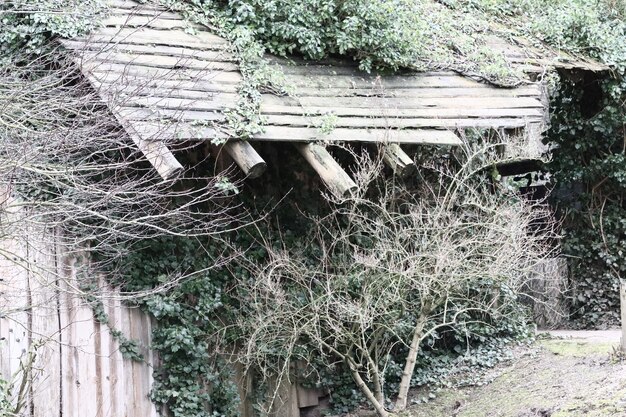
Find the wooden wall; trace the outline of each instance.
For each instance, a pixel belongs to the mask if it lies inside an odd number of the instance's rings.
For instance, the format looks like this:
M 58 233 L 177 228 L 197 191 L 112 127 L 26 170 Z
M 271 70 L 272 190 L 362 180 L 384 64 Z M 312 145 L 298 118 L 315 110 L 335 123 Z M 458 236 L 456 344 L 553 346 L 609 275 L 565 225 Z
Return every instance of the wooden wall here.
M 122 331 L 127 338 L 140 342 L 145 362 L 136 362 L 124 359 L 107 325 L 103 325 L 94 320 L 92 309 L 75 291 L 81 270 L 78 260 L 63 255 L 53 239 L 42 239 L 43 233 L 31 234 L 32 238 L 22 240 L 0 239 L 0 378 L 14 381 L 13 402 L 19 397 L 23 405 L 18 416 L 42 417 L 155 417 L 160 414 L 149 398 L 153 366 L 159 360 L 149 348 L 152 326 L 150 318 L 138 309 L 130 308 L 122 303 L 114 291 L 107 291 L 108 295 L 103 301 L 112 328 Z M 310 412 L 324 395 L 317 390 L 300 387 L 293 381 L 284 381 L 280 386 L 273 413 L 274 417 L 300 417 L 301 411 Z M 241 417 L 253 417 L 253 405 L 245 400 L 247 391 L 254 387 L 236 371 L 242 399 Z
M 3 257 L 0 261 L 0 374 L 3 379 L 14 381 L 13 403 L 20 397 L 22 404 L 20 415 L 36 417 L 110 417 L 134 416 L 151 417 L 159 414 L 148 396 L 152 381 L 152 365 L 155 359 L 148 347 L 150 343 L 151 320 L 139 310 L 126 307 L 113 297 L 103 301 L 113 327 L 120 330 L 128 337 L 141 342 L 145 363 L 135 362 L 122 358 L 115 340 L 111 337 L 108 326 L 100 324 L 93 319 L 92 309 L 74 290 L 78 268 L 75 261 L 61 255 L 54 245 L 34 244 L 34 239 L 21 241 L 5 239 L 0 245 Z

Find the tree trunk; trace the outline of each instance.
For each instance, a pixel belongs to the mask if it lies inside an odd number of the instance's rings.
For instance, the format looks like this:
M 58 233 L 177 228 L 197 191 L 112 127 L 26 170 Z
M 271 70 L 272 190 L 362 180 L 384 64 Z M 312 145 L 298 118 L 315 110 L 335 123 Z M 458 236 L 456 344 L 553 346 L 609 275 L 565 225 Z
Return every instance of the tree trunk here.
M 399 387 L 398 396 L 396 400 L 394 412 L 403 411 L 407 407 L 408 391 L 409 391 L 411 378 L 413 374 L 420 343 L 422 338 L 424 327 L 427 321 L 428 313 L 422 312 L 415 325 L 412 339 L 407 356 L 401 380 Z
M 384 403 L 379 402 L 379 401 L 371 390 L 362 378 L 357 369 L 355 364 L 348 358 L 346 358 L 352 374 L 352 376 L 358 387 L 361 391 L 365 395 L 367 399 L 374 407 L 377 413 L 381 417 L 389 417 L 389 413 L 384 407 Z

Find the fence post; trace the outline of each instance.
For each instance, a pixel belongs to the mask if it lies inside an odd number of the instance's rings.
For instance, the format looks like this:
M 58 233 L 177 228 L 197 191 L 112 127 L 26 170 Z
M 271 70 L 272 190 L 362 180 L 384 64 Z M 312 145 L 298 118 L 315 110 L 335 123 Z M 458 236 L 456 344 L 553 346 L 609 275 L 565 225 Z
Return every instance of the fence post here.
M 620 279 L 620 298 L 621 320 L 621 328 L 622 332 L 621 339 L 621 351 L 626 353 L 626 279 Z

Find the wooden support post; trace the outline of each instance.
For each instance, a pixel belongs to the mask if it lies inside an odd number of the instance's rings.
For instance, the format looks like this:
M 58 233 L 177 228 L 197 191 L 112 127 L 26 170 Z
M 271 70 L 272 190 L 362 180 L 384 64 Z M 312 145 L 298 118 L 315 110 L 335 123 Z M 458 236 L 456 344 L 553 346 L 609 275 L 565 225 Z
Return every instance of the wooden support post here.
M 183 171 L 183 167 L 163 142 L 155 140 L 154 141 L 141 139 L 136 136 L 131 134 L 131 136 L 138 148 L 144 155 L 148 161 L 152 164 L 164 181 L 174 177 Z
M 415 173 L 416 168 L 413 161 L 402 149 L 399 144 L 390 144 L 383 147 L 383 161 L 393 170 L 395 174 L 405 178 Z
M 267 166 L 266 163 L 256 151 L 249 142 L 238 140 L 230 140 L 224 145 L 224 149 L 246 175 L 248 178 L 257 178 L 265 172 Z
M 357 189 L 357 185 L 333 158 L 323 146 L 311 143 L 304 144 L 293 144 L 300 153 L 320 176 L 323 181 L 334 195 L 338 197 L 347 197 Z
M 620 345 L 622 352 L 626 353 L 626 279 L 620 279 L 619 294 L 620 307 L 622 311 L 622 341 Z

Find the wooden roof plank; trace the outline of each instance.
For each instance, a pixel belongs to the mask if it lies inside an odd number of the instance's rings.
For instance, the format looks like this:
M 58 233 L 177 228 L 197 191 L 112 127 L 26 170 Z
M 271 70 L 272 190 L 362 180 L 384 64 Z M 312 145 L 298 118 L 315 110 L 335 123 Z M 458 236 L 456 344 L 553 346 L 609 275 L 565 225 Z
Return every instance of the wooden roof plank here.
M 146 79 L 137 78 L 135 79 L 128 79 L 123 87 L 126 90 L 131 90 L 139 95 L 149 95 L 163 97 L 167 96 L 172 97 L 194 99 L 201 99 L 208 92 L 218 92 L 233 93 L 237 91 L 237 86 L 230 84 L 196 81 L 187 82 L 179 80 L 167 80 L 146 78 Z M 472 91 L 481 91 L 478 89 L 450 89 L 458 91 L 455 93 L 444 94 L 438 92 L 447 92 L 449 89 L 422 89 L 416 90 L 416 94 L 406 97 L 415 98 L 457 98 L 461 100 L 468 98 L 506 97 L 515 98 L 505 90 L 502 95 L 494 94 L 488 92 L 476 96 L 472 95 Z M 108 81 L 104 76 L 102 84 L 107 84 L 107 88 L 120 88 L 114 77 L 112 81 Z M 363 96 L 345 95 L 336 94 L 320 97 L 359 97 L 363 98 Z M 539 99 L 539 94 L 530 96 L 523 95 L 520 97 L 531 97 Z M 535 110 L 535 112 L 541 112 L 541 110 Z M 391 98 L 398 98 L 398 96 Z
M 303 96 L 332 97 L 382 97 L 425 98 L 462 97 L 538 97 L 542 94 L 539 85 L 529 85 L 516 88 L 496 88 L 492 87 L 478 88 L 459 87 L 443 88 L 435 88 L 431 87 L 417 88 L 412 89 L 406 88 L 380 89 L 376 88 L 338 88 L 334 87 L 322 88 L 318 88 L 302 87 L 297 89 L 297 95 Z
M 120 42 L 114 43 L 110 42 L 92 41 L 82 41 L 64 40 L 63 42 L 66 47 L 85 53 L 90 53 L 95 52 L 103 54 L 110 53 L 122 53 L 139 55 L 144 56 L 157 56 L 191 58 L 208 61 L 229 62 L 237 62 L 236 58 L 230 53 L 223 49 L 209 50 L 196 50 L 181 46 L 168 46 L 149 44 L 137 44 Z
M 292 118 L 303 116 L 309 120 L 314 120 L 332 115 L 342 118 L 346 117 L 391 118 L 474 118 L 487 117 L 491 118 L 504 117 L 531 117 L 538 118 L 543 116 L 541 108 L 499 108 L 487 109 L 478 107 L 474 108 L 469 107 L 461 108 L 454 107 L 440 108 L 405 109 L 389 108 L 385 109 L 375 108 L 355 108 L 347 107 L 325 108 L 319 107 L 297 108 L 290 106 L 269 106 L 261 104 L 261 113 L 270 116 L 276 116 L 272 120 L 289 120 L 290 115 Z
M 266 126 L 265 132 L 257 134 L 249 141 L 265 140 L 270 141 L 299 142 L 309 142 L 322 141 L 333 142 L 337 141 L 375 143 L 398 143 L 448 146 L 457 146 L 461 144 L 461 140 L 450 130 L 417 129 L 413 130 L 371 129 L 345 129 L 339 128 L 325 134 L 316 129 L 292 127 L 272 126 Z M 227 134 L 214 127 L 209 126 L 197 125 L 190 123 L 169 123 L 162 121 L 149 122 L 145 121 L 132 121 L 132 127 L 141 134 L 152 139 L 169 140 L 175 139 L 186 140 L 202 140 L 218 138 L 227 139 Z
M 427 130 L 423 129 L 417 130 L 363 129 L 345 129 L 339 128 L 325 134 L 316 129 L 272 126 L 268 126 L 265 132 L 255 135 L 255 140 L 293 141 L 297 142 L 318 141 L 350 141 L 376 143 L 396 143 L 419 144 L 442 145 L 456 146 L 461 144 L 460 140 L 453 132 L 446 130 Z
M 226 40 L 218 36 L 206 31 L 199 31 L 194 34 L 190 34 L 181 29 L 159 30 L 150 28 L 108 27 L 103 27 L 93 34 L 82 37 L 72 38 L 76 40 L 89 41 L 90 39 L 104 41 L 133 43 L 136 44 L 150 44 L 170 46 L 182 46 L 197 49 L 231 48 Z
M 110 82 L 119 82 L 125 79 L 146 79 L 178 81 L 204 81 L 220 83 L 239 84 L 243 78 L 238 71 L 222 71 L 205 69 L 201 70 L 185 68 L 160 68 L 129 64 L 120 64 L 106 63 L 95 61 L 85 61 L 81 63 L 83 70 L 96 75 L 98 79 L 106 79 Z
M 153 55 L 144 54 L 140 55 L 126 53 L 108 52 L 98 52 L 84 51 L 81 58 L 87 63 L 92 65 L 105 64 L 130 64 L 138 66 L 143 66 L 151 68 L 178 69 L 189 69 L 215 71 L 238 71 L 238 64 L 231 62 L 202 60 L 192 57 L 184 57 Z
M 477 127 L 486 127 L 490 126 L 499 127 L 518 127 L 530 123 L 535 123 L 543 120 L 539 117 L 510 117 L 490 118 L 486 117 L 476 118 L 461 117 L 449 118 L 396 118 L 392 117 L 384 118 L 358 118 L 354 117 L 344 118 L 338 118 L 333 121 L 334 126 L 338 128 L 395 128 L 399 129 L 420 128 L 432 128 Z M 323 124 L 323 119 L 312 120 L 301 117 L 267 116 L 268 124 L 274 126 L 310 127 L 314 128 Z
M 197 30 L 202 29 L 199 25 L 190 23 L 187 21 L 180 18 L 170 18 L 158 15 L 154 16 L 138 15 L 132 13 L 125 15 L 110 15 L 101 21 L 104 27 L 112 27 L 117 28 L 121 27 L 130 28 L 147 28 L 160 30 L 185 29 L 193 28 Z
M 371 75 L 344 75 L 340 74 L 331 76 L 323 75 L 313 76 L 286 74 L 285 79 L 288 84 L 297 87 L 322 88 L 378 88 L 382 90 L 393 88 L 421 88 L 428 87 L 433 88 L 437 87 L 442 88 L 462 87 L 471 88 L 484 88 L 485 84 L 457 75 L 439 75 L 431 76 L 416 74 L 409 76 L 400 76 L 396 75 L 392 76 L 379 77 Z
M 110 7 L 133 10 L 168 10 L 157 3 L 151 2 L 141 3 L 133 1 L 123 0 L 106 0 L 106 4 Z
M 487 109 L 510 108 L 543 108 L 543 104 L 537 98 L 521 97 L 454 97 L 432 98 L 414 98 L 348 97 L 337 97 L 332 100 L 322 97 L 306 97 L 302 96 L 294 97 L 263 94 L 263 104 L 267 106 L 283 106 L 288 105 L 296 107 L 301 106 L 305 108 L 312 107 L 322 108 L 327 107 L 331 108 L 344 107 L 353 108 L 402 109 L 443 108 L 482 108 Z

